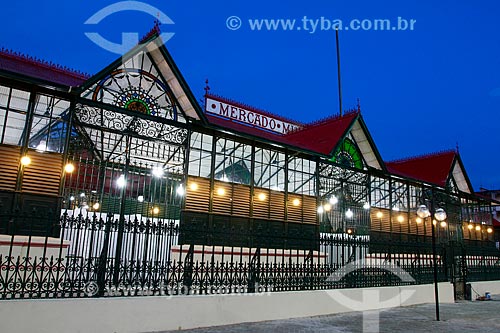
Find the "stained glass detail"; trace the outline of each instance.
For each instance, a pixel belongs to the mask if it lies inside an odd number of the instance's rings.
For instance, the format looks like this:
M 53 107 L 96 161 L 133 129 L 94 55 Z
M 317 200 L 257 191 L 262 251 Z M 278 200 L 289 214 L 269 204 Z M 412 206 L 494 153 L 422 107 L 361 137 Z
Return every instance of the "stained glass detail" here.
M 340 165 L 359 169 L 363 169 L 363 159 L 361 153 L 355 143 L 349 138 L 345 138 L 340 146 L 338 147 L 330 161 L 340 164 Z
M 127 60 L 119 67 L 111 71 L 103 78 L 97 82 L 83 94 L 87 98 L 144 114 L 177 121 L 185 122 L 183 114 L 176 106 L 168 86 L 154 64 L 149 56 L 146 52 L 140 52 Z

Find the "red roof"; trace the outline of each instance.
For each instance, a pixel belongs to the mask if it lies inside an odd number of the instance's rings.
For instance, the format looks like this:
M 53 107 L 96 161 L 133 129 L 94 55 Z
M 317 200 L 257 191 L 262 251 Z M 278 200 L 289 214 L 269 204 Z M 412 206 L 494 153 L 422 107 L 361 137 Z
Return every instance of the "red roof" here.
M 340 116 L 336 116 L 322 120 L 312 124 L 307 125 L 303 128 L 285 135 L 286 140 L 291 144 L 295 146 L 304 148 L 325 155 L 330 155 L 337 144 L 345 135 L 347 131 L 351 126 L 353 122 L 357 117 L 359 113 L 357 112 L 350 112 Z
M 66 86 L 79 86 L 89 78 L 89 76 L 83 73 L 72 70 L 68 68 L 17 53 L 4 49 L 0 49 L 0 70 L 3 70 L 47 81 L 53 83 Z
M 303 128 L 283 135 L 234 121 L 228 118 L 222 118 L 205 112 L 208 122 L 222 128 L 229 129 L 255 137 L 279 143 L 324 155 L 330 155 L 337 144 L 339 140 L 343 138 L 353 122 L 359 114 L 359 111 L 345 113 L 342 117 L 338 115 L 310 124 L 304 125 L 292 120 L 264 111 L 227 99 L 213 95 L 206 95 L 208 97 L 237 106 L 287 122 L 292 123 Z
M 452 165 L 456 156 L 456 151 L 445 151 L 432 154 L 408 158 L 406 159 L 388 162 L 384 162 L 388 171 L 393 174 L 411 178 L 438 185 L 442 187 L 446 187 L 446 182 L 451 171 Z
M 60 65 L 45 61 L 9 50 L 2 48 L 0 50 L 0 70 L 9 71 L 15 73 L 61 85 L 74 87 L 79 86 L 89 79 L 90 75 Z M 141 39 L 139 43 L 143 43 L 155 36 L 160 36 L 161 31 L 159 21 L 155 21 L 153 28 Z

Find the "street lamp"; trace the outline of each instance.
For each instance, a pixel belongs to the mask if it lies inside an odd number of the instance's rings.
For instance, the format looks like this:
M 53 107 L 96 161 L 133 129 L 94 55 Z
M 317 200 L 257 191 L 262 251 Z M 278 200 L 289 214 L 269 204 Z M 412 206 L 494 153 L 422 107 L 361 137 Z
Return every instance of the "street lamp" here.
M 436 250 L 436 246 L 435 225 L 438 225 L 431 222 L 432 238 L 432 247 L 434 282 L 434 288 L 436 308 L 436 320 L 440 322 L 439 307 L 439 299 L 438 284 L 437 271 Z M 425 205 L 420 205 L 417 211 L 417 216 L 423 219 L 433 216 L 439 222 L 444 222 L 447 217 L 445 210 L 441 208 L 434 210 L 434 203 L 432 200 L 430 209 Z

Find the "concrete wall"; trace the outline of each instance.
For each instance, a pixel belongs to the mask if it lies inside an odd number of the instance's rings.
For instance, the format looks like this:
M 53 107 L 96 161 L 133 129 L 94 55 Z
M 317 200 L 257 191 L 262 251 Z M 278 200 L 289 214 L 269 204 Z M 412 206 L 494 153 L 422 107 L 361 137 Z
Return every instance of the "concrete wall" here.
M 311 316 L 357 311 L 371 310 L 392 307 L 434 302 L 433 285 L 413 286 L 294 292 L 280 292 L 259 294 L 178 296 L 174 297 L 163 296 L 118 298 L 33 300 L 0 301 L 0 320 L 2 332 L 51 332 L 145 332 L 182 329 L 248 322 Z M 440 302 L 445 303 L 453 303 L 453 286 L 448 283 L 440 283 Z
M 473 290 L 472 291 L 472 301 L 476 300 L 477 296 L 485 296 L 485 293 L 488 292 L 492 295 L 500 295 L 500 280 L 496 280 L 498 281 L 492 281 L 472 282 L 470 283 Z

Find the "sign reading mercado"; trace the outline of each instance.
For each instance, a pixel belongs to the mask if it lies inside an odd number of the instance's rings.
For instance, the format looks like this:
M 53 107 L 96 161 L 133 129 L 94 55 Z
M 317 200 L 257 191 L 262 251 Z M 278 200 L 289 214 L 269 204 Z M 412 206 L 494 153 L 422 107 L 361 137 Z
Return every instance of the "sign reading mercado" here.
M 249 125 L 260 129 L 265 130 L 279 134 L 286 134 L 294 130 L 300 129 L 300 127 L 296 124 L 284 121 L 280 119 L 239 106 L 231 104 L 208 97 L 206 99 L 206 112 L 211 114 L 231 120 L 245 125 Z

